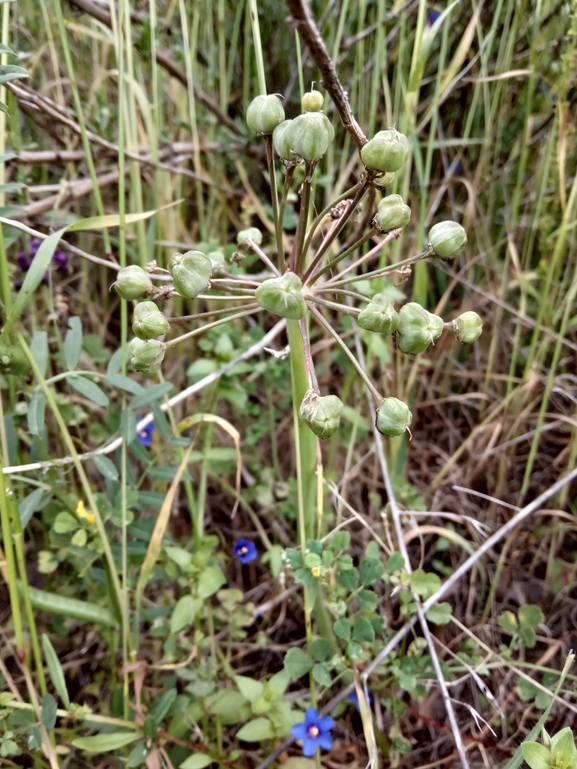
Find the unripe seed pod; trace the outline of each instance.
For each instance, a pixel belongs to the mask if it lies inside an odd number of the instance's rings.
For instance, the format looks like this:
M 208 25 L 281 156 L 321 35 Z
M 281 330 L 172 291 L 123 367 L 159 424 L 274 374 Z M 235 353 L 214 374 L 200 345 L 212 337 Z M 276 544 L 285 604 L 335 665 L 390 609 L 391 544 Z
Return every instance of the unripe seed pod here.
M 320 92 L 316 90 L 312 90 L 309 92 L 304 94 L 301 101 L 302 110 L 304 111 L 317 112 L 321 110 L 323 106 L 324 98 Z
M 331 123 L 322 112 L 306 112 L 294 119 L 287 134 L 287 139 L 291 144 L 295 154 L 307 161 L 317 161 L 325 154 L 330 143 L 334 138 L 334 130 Z
M 276 315 L 289 319 L 297 320 L 303 318 L 306 314 L 306 305 L 302 291 L 302 281 L 294 272 L 286 272 L 282 277 L 265 280 L 257 289 L 255 293 L 258 304 L 264 309 Z
M 119 270 L 117 280 L 114 284 L 114 288 L 121 298 L 128 300 L 134 300 L 151 294 L 154 290 L 154 286 L 151 279 L 146 271 L 138 265 L 130 265 Z
M 481 318 L 475 311 L 467 311 L 456 318 L 452 324 L 452 329 L 457 340 L 462 343 L 469 344 L 478 340 L 481 335 L 483 323 Z
M 388 334 L 392 334 L 397 328 L 399 317 L 398 313 L 395 311 L 393 299 L 383 294 L 377 293 L 372 298 L 367 307 L 362 310 L 358 317 L 357 321 L 359 326 L 367 330 L 374 332 Z
M 393 129 L 388 129 L 379 132 L 366 144 L 361 148 L 361 157 L 363 162 L 367 168 L 383 172 L 396 172 L 402 165 L 408 157 L 410 148 L 407 137 Z
M 281 101 L 277 95 L 260 95 L 251 101 L 246 114 L 246 120 L 248 125 L 251 130 L 258 134 L 272 134 L 276 126 L 285 119 L 285 115 L 284 108 Z
M 409 354 L 417 354 L 426 350 L 430 344 L 440 337 L 444 328 L 444 323 L 441 317 L 427 311 L 417 303 L 411 302 L 400 308 L 397 330 L 397 344 L 400 350 Z
M 300 419 L 308 425 L 308 426 L 319 438 L 324 439 L 330 437 L 338 430 L 341 416 L 344 406 L 341 400 L 335 395 L 321 396 L 313 390 L 308 390 L 304 397 L 299 410 Z
M 379 432 L 385 435 L 392 437 L 401 435 L 410 427 L 412 420 L 412 414 L 407 405 L 398 399 L 393 397 L 387 397 L 381 404 L 377 412 L 376 422 L 376 426 Z
M 432 247 L 434 249 L 435 255 L 443 259 L 451 259 L 460 255 L 463 251 L 467 243 L 467 236 L 463 227 L 455 222 L 451 221 L 444 221 L 433 226 L 429 232 L 429 240 Z
M 257 245 L 261 245 L 262 241 L 262 232 L 258 228 L 254 227 L 250 227 L 245 230 L 239 231 L 237 238 L 237 243 L 242 244 L 249 239 L 253 240 Z
M 273 145 L 277 153 L 280 158 L 287 161 L 296 160 L 295 156 L 291 153 L 292 149 L 292 144 L 290 140 L 290 131 L 293 121 L 291 120 L 285 120 L 276 127 L 273 132 Z
M 138 303 L 134 310 L 134 321 L 132 327 L 133 331 L 138 338 L 142 340 L 147 340 L 164 335 L 170 327 L 167 319 L 154 302 L 150 301 Z
M 190 251 L 184 254 L 175 253 L 170 257 L 168 266 L 172 276 L 175 289 L 182 296 L 188 298 L 195 298 L 199 294 L 208 286 L 212 271 L 212 262 L 206 255 L 199 251 Z
M 130 362 L 135 371 L 150 376 L 158 372 L 160 368 L 165 355 L 166 345 L 159 341 L 154 339 L 146 341 L 136 338 L 128 344 L 128 351 Z
M 13 344 L 8 341 L 2 341 L 0 344 L 0 374 L 6 375 L 10 375 L 18 377 L 27 377 L 31 369 L 31 365 L 24 351 L 20 345 Z
M 395 229 L 402 229 L 410 222 L 411 216 L 411 210 L 409 206 L 405 204 L 401 196 L 397 194 L 393 194 L 385 197 L 379 202 L 376 218 L 378 223 L 383 230 L 388 231 Z

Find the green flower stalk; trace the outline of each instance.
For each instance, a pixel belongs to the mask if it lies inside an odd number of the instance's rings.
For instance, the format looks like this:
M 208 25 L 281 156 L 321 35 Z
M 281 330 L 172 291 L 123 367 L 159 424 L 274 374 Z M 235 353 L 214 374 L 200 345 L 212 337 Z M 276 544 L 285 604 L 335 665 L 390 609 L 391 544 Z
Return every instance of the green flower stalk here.
M 381 404 L 377 412 L 376 421 L 376 426 L 380 433 L 391 437 L 395 437 L 401 435 L 410 428 L 412 420 L 412 414 L 408 406 L 400 400 L 394 397 L 387 397 Z
M 154 286 L 150 277 L 146 271 L 141 267 L 136 265 L 130 265 L 119 270 L 116 282 L 113 284 L 116 291 L 121 298 L 129 301 L 139 299 L 154 293 Z

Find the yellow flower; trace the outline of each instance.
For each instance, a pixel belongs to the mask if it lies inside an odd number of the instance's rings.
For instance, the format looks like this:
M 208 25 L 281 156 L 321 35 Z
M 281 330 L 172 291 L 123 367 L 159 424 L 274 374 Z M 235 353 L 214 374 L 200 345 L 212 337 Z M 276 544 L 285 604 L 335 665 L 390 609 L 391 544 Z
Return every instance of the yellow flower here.
M 315 566 L 311 568 L 311 571 L 312 575 L 316 578 L 320 577 L 321 571 L 321 567 L 319 566 Z
M 91 513 L 86 515 L 86 520 L 88 524 L 93 524 L 95 519 L 95 517 L 93 513 Z
M 76 513 L 78 517 L 83 518 L 87 518 L 88 516 L 83 500 L 79 500 L 76 510 Z

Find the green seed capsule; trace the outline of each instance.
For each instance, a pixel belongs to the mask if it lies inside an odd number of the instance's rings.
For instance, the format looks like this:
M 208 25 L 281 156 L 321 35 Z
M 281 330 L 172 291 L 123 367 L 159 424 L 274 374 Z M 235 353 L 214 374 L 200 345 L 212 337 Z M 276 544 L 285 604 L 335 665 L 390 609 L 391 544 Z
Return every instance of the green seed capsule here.
M 258 228 L 254 227 L 250 227 L 245 230 L 239 231 L 237 238 L 237 243 L 242 244 L 249 239 L 253 240 L 257 245 L 261 245 L 262 241 L 262 232 Z
M 393 299 L 383 294 L 377 293 L 372 298 L 367 307 L 362 310 L 357 319 L 359 326 L 367 330 L 378 333 L 391 334 L 397 329 L 399 314 L 395 311 Z
M 443 259 L 451 259 L 460 255 L 463 251 L 467 243 L 467 236 L 463 227 L 455 222 L 449 221 L 445 221 L 434 225 L 429 232 L 429 241 L 437 256 Z
M 290 139 L 290 131 L 293 121 L 291 120 L 285 120 L 276 127 L 273 132 L 273 145 L 279 157 L 284 160 L 289 161 L 296 161 L 297 159 L 292 153 L 292 145 Z
M 285 112 L 281 101 L 278 96 L 272 95 L 260 95 L 251 101 L 246 114 L 246 120 L 248 125 L 251 130 L 258 134 L 272 134 L 276 126 L 285 119 Z
M 114 284 L 114 288 L 121 298 L 128 300 L 135 300 L 151 294 L 154 290 L 154 286 L 148 274 L 144 269 L 137 265 L 130 265 L 119 270 L 117 280 Z
M 190 251 L 184 254 L 175 253 L 170 257 L 168 266 L 172 276 L 175 289 L 182 296 L 188 298 L 195 298 L 199 294 L 208 286 L 212 271 L 212 262 L 206 255 L 199 251 Z
M 396 172 L 402 165 L 408 157 L 410 149 L 407 137 L 393 129 L 388 129 L 379 132 L 366 144 L 361 148 L 361 157 L 363 162 L 367 168 L 383 172 Z
M 344 406 L 341 400 L 336 395 L 321 396 L 313 390 L 308 390 L 304 397 L 299 410 L 300 419 L 307 424 L 310 429 L 319 437 L 323 439 L 330 437 L 338 430 L 341 416 Z
M 138 338 L 134 338 L 128 345 L 128 351 L 130 362 L 135 371 L 150 376 L 156 373 L 160 370 L 165 354 L 166 345 L 155 339 L 144 341 Z
M 31 365 L 24 351 L 20 345 L 15 345 L 3 340 L 0 344 L 0 374 L 21 377 L 25 377 L 29 375 L 31 369 Z
M 154 302 L 150 301 L 146 301 L 138 304 L 134 310 L 134 321 L 132 327 L 133 331 L 138 338 L 142 340 L 147 340 L 164 335 L 169 330 L 169 323 L 167 319 Z
M 452 329 L 457 340 L 462 343 L 469 344 L 478 340 L 481 335 L 483 323 L 481 318 L 475 311 L 467 311 L 456 318 L 452 324 Z
M 394 229 L 402 229 L 410 222 L 411 216 L 411 210 L 409 206 L 405 204 L 401 196 L 397 194 L 393 194 L 385 197 L 379 203 L 376 217 L 379 225 L 383 230 L 387 232 Z
M 309 92 L 304 94 L 301 101 L 302 110 L 304 111 L 317 112 L 321 110 L 323 106 L 324 98 L 320 92 L 316 90 L 312 90 Z
M 263 282 L 257 289 L 255 293 L 258 304 L 264 309 L 276 315 L 289 319 L 297 320 L 304 317 L 307 309 L 302 290 L 302 281 L 294 272 L 287 272 L 282 277 L 269 279 Z
M 376 426 L 380 433 L 392 437 L 401 435 L 410 427 L 412 420 L 412 414 L 407 405 L 398 399 L 393 397 L 385 398 L 377 411 Z
M 397 343 L 400 350 L 408 354 L 417 354 L 426 350 L 430 344 L 440 337 L 444 328 L 444 323 L 441 317 L 427 311 L 417 303 L 411 302 L 400 308 L 397 330 Z
M 287 133 L 287 140 L 291 143 L 294 153 L 305 160 L 312 162 L 318 160 L 324 155 L 334 138 L 334 130 L 331 123 L 322 112 L 306 112 L 294 119 Z

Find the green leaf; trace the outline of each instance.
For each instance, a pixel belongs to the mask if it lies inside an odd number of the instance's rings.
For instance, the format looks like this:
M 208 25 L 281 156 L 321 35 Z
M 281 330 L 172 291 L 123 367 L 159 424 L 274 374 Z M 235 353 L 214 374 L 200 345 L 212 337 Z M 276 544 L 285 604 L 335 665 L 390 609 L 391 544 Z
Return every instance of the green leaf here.
M 100 473 L 106 478 L 110 480 L 118 480 L 119 474 L 117 467 L 107 456 L 100 454 L 94 454 L 93 459 L 95 464 Z
M 434 605 L 427 613 L 426 616 L 429 621 L 437 625 L 444 625 L 449 623 L 452 615 L 452 608 L 449 602 L 445 602 Z
M 519 630 L 519 635 L 522 641 L 526 647 L 530 649 L 535 647 L 536 643 L 536 636 L 535 632 L 532 627 L 526 626 L 521 626 Z
M 368 557 L 366 557 L 361 560 L 359 567 L 359 573 L 362 584 L 366 586 L 372 585 L 373 583 L 381 578 L 385 572 L 384 567 L 380 559 Z
M 70 533 L 68 532 L 74 531 L 80 527 L 80 523 L 79 520 L 67 512 L 61 512 L 56 517 L 53 524 L 53 528 L 56 533 L 61 534 Z
M 266 685 L 270 694 L 272 694 L 275 699 L 279 699 L 284 694 L 290 683 L 290 676 L 287 671 L 283 668 L 272 676 L 268 681 Z
M 11 183 L 0 184 L 0 194 L 12 194 L 18 192 L 27 187 L 27 185 L 23 183 L 15 182 L 9 182 Z
M 67 710 L 70 704 L 70 700 L 63 671 L 56 653 L 49 638 L 46 634 L 42 634 L 41 638 L 44 655 L 48 669 L 49 675 L 54 687 L 65 707 Z
M 335 550 L 339 551 L 348 549 L 350 545 L 350 533 L 347 531 L 338 531 L 331 537 L 330 544 Z
M 71 316 L 68 321 L 69 330 L 67 331 L 63 347 L 64 360 L 69 371 L 74 370 L 78 362 L 82 348 L 82 338 L 83 340 L 82 324 L 80 318 L 76 316 Z
M 518 626 L 517 620 L 514 613 L 510 611 L 506 611 L 501 613 L 497 619 L 497 624 L 505 631 L 509 633 L 514 634 L 517 632 Z
M 137 395 L 131 400 L 130 406 L 133 410 L 148 405 L 155 401 L 158 401 L 170 392 L 174 388 L 171 382 L 163 382 L 145 389 L 144 391 Z
M 12 80 L 26 78 L 30 77 L 29 73 L 22 67 L 15 65 L 0 65 L 0 84 L 3 84 Z
M 135 769 L 143 765 L 147 756 L 149 752 L 144 742 L 137 744 L 131 751 L 127 759 L 127 767 L 130 769 Z
M 44 377 L 46 373 L 49 358 L 48 339 L 46 331 L 36 331 L 33 336 L 29 346 L 30 351 L 37 365 L 42 376 Z
M 255 699 L 263 694 L 264 688 L 263 683 L 246 676 L 235 676 L 235 682 L 240 692 L 251 704 Z
M 132 393 L 130 394 L 139 395 L 145 392 L 145 389 L 136 381 L 128 377 L 114 373 L 109 373 L 104 377 L 104 381 L 117 388 Z
M 247 699 L 241 692 L 231 689 L 222 689 L 211 695 L 205 700 L 206 710 L 212 715 L 216 715 L 229 719 L 234 719 L 234 723 L 238 722 L 238 717 L 242 707 L 247 703 Z
M 16 55 L 14 51 L 6 45 L 1 43 L 0 44 L 0 54 L 2 53 L 6 53 L 12 55 Z M 1 162 L 5 159 L 1 157 L 0 162 Z
M 388 558 L 386 568 L 387 573 L 391 574 L 396 571 L 399 571 L 404 568 L 405 564 L 405 560 L 401 553 L 395 552 Z
M 350 641 L 347 646 L 347 650 L 346 654 L 349 659 L 363 659 L 363 652 L 362 647 L 359 642 L 354 641 Z
M 127 408 L 122 411 L 120 423 L 120 431 L 127 444 L 131 443 L 136 439 L 137 433 L 137 422 L 136 417 L 131 408 Z
M 193 753 L 180 764 L 180 769 L 203 769 L 213 763 L 214 763 L 214 759 L 207 754 L 195 752 Z
M 199 598 L 204 599 L 216 593 L 227 581 L 227 580 L 221 569 L 215 566 L 208 566 L 203 569 L 200 575 L 198 582 L 197 591 Z
M 301 648 L 296 647 L 290 649 L 285 656 L 284 663 L 284 667 L 290 676 L 291 678 L 298 679 L 310 671 L 313 666 L 313 662 L 311 659 Z
M 322 664 L 318 663 L 313 666 L 312 670 L 312 674 L 315 681 L 321 685 L 329 688 L 332 684 L 332 678 L 330 673 L 328 669 Z
M 29 432 L 33 435 L 40 436 L 44 430 L 45 422 L 45 417 L 46 399 L 44 393 L 40 390 L 35 390 L 33 393 L 28 406 L 27 419 Z
M 378 603 L 378 597 L 374 591 L 368 590 L 361 590 L 356 595 L 356 599 L 360 610 L 363 612 L 371 612 L 375 611 Z
M 270 721 L 265 718 L 257 718 L 247 723 L 237 732 L 236 737 L 239 740 L 250 742 L 260 742 L 274 737 L 274 732 Z
M 518 617 L 521 627 L 525 626 L 536 631 L 540 624 L 544 622 L 545 618 L 543 613 L 539 606 L 530 604 L 524 604 L 519 607 L 518 613 Z
M 375 632 L 369 620 L 363 617 L 358 617 L 355 621 L 353 629 L 353 640 L 360 642 L 373 642 L 375 639 Z
M 194 620 L 194 605 L 192 595 L 188 594 L 181 597 L 176 603 L 172 612 L 171 619 L 171 633 L 175 634 L 182 630 Z
M 140 732 L 133 731 L 131 732 L 109 732 L 87 737 L 76 738 L 71 744 L 75 747 L 88 752 L 97 753 L 109 753 L 128 745 L 143 736 Z
M 319 638 L 314 640 L 310 645 L 310 652 L 313 658 L 318 661 L 321 662 L 325 661 L 328 657 L 330 653 L 330 644 L 327 640 L 323 638 Z
M 357 569 L 353 567 L 354 568 L 338 572 L 336 577 L 338 584 L 345 588 L 349 592 L 353 592 L 358 587 L 359 573 Z
M 53 730 L 56 723 L 57 711 L 57 703 L 54 697 L 51 694 L 47 693 L 42 696 L 41 719 L 41 723 L 49 730 Z
M 346 618 L 341 618 L 333 623 L 333 628 L 336 636 L 345 641 L 349 641 L 351 637 L 351 625 L 350 621 Z
M 294 575 L 296 583 L 302 584 L 307 587 L 310 587 L 318 580 L 314 577 L 310 568 L 300 568 L 295 571 Z
M 45 497 L 45 490 L 42 488 L 36 488 L 29 494 L 18 502 L 18 510 L 22 528 L 25 529 L 34 514 L 40 508 L 41 502 L 43 507 L 49 500 L 51 495 Z
M 439 576 L 433 573 L 427 573 L 422 569 L 418 569 L 411 573 L 409 578 L 413 592 L 426 600 L 440 589 L 441 583 Z
M 177 691 L 174 687 L 166 690 L 159 698 L 154 701 L 151 709 L 150 714 L 157 728 L 161 728 L 162 724 L 177 696 Z
M 549 769 L 550 765 L 550 751 L 544 746 L 536 742 L 524 742 L 521 746 L 522 756 L 531 769 Z
M 306 539 L 306 550 L 312 553 L 314 553 L 320 556 L 322 552 L 323 548 L 322 542 L 320 540 L 310 539 Z
M 102 407 L 107 407 L 109 404 L 109 398 L 100 387 L 90 380 L 82 376 L 72 373 L 66 377 L 69 384 L 83 396 L 90 401 Z
M 183 548 L 176 547 L 170 546 L 165 547 L 165 551 L 169 558 L 173 561 L 182 569 L 188 566 L 191 562 L 192 554 Z
M 52 614 L 61 615 L 76 619 L 82 622 L 100 624 L 117 629 L 118 623 L 109 609 L 88 601 L 84 601 L 51 593 L 29 586 L 28 591 L 33 608 Z
M 282 569 L 283 553 L 283 548 L 279 545 L 272 545 L 261 559 L 261 563 L 270 563 L 271 576 L 275 579 L 278 577 Z
M 303 562 L 302 555 L 300 551 L 294 548 L 287 548 L 284 552 L 284 558 L 288 566 L 294 570 L 302 568 Z

